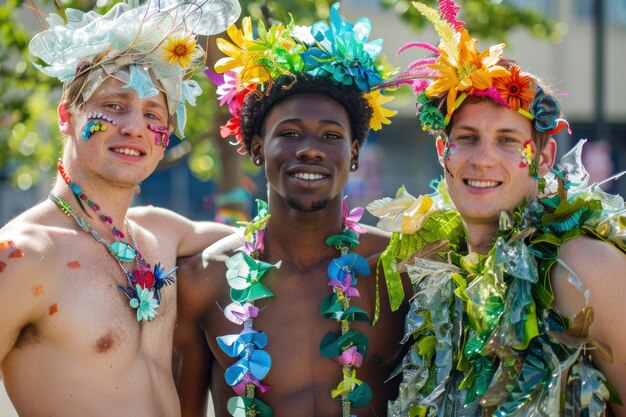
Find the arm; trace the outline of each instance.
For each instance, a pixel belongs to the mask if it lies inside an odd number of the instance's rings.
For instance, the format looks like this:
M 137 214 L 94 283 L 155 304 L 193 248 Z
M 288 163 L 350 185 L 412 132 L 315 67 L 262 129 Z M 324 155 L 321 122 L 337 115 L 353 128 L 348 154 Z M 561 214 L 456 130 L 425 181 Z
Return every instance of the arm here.
M 594 319 L 588 334 L 612 347 L 614 362 L 610 364 L 603 361 L 598 355 L 594 355 L 593 362 L 600 369 L 616 388 L 623 400 L 626 400 L 626 329 L 626 311 L 623 307 L 623 300 L 626 293 L 626 256 L 616 248 L 599 240 L 583 237 L 568 240 L 561 248 L 559 255 L 564 262 L 577 273 L 591 294 L 590 304 L 594 312 Z M 584 297 L 567 281 L 564 269 L 559 266 L 553 271 L 552 279 L 557 309 L 563 313 L 572 316 L 578 313 L 584 306 Z M 626 417 L 626 407 L 612 404 L 611 409 L 616 417 Z
M 153 207 L 133 207 L 128 211 L 129 217 L 140 223 L 148 229 L 153 231 L 158 230 L 162 238 L 171 240 L 174 239 L 177 243 L 177 256 L 182 257 L 194 255 L 218 240 L 233 233 L 235 228 L 220 223 L 208 221 L 193 221 L 170 210 Z
M 27 236 L 23 233 L 14 233 L 4 228 L 0 233 L 0 374 L 2 370 L 2 365 L 7 356 L 20 340 L 19 338 L 22 331 L 28 324 L 36 324 L 39 318 L 44 315 L 46 302 L 45 291 L 47 272 L 43 272 L 38 266 L 37 260 L 44 259 L 45 253 L 39 249 L 49 241 L 44 236 L 40 236 L 36 239 Z
M 178 302 L 178 314 L 174 337 L 175 362 L 173 368 L 182 410 L 182 417 L 202 417 L 206 416 L 207 403 L 213 357 L 206 340 L 203 329 L 202 316 L 209 298 L 198 294 L 207 294 L 203 287 L 197 287 L 198 276 L 205 271 L 201 271 L 202 261 L 199 255 L 179 261 L 177 289 Z

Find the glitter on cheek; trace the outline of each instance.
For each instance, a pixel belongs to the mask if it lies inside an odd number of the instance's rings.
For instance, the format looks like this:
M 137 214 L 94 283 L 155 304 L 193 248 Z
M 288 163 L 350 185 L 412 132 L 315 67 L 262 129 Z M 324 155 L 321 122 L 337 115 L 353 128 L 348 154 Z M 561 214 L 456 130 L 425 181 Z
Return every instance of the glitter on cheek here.
M 67 263 L 67 266 L 72 269 L 76 269 L 81 267 L 80 262 L 78 261 L 71 261 Z
M 50 305 L 48 312 L 49 315 L 52 315 L 58 312 L 58 307 L 57 303 L 53 303 L 55 304 Z
M 18 248 L 19 249 L 16 249 L 12 252 L 9 254 L 9 258 L 22 258 L 20 257 L 24 256 L 24 251 Z
M 14 242 L 11 240 L 7 240 L 9 241 L 0 241 L 0 250 L 6 250 L 11 247 L 14 247 Z
M 40 296 L 44 294 L 44 288 L 43 284 L 38 284 L 30 288 L 33 295 L 34 296 Z

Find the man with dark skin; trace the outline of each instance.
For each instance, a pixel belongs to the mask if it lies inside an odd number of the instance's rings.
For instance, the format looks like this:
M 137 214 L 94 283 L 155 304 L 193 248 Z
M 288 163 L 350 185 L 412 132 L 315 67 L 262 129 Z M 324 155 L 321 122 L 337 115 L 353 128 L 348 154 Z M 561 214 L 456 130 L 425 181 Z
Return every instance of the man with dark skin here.
M 350 173 L 358 168 L 359 149 L 368 133 L 374 109 L 355 85 L 343 85 L 326 76 L 293 73 L 274 78 L 271 90 L 265 94 L 250 94 L 242 101 L 240 147 L 251 155 L 252 163 L 264 167 L 268 183 L 268 219 L 254 224 L 257 231 L 247 242 L 240 234 L 223 239 L 205 250 L 203 255 L 179 261 L 179 313 L 174 347 L 180 356 L 179 393 L 184 416 L 204 416 L 209 388 L 218 417 L 256 412 L 262 415 L 291 416 L 384 416 L 388 399 L 397 394 L 397 384 L 384 382 L 398 365 L 403 350 L 399 342 L 403 334 L 402 309 L 391 313 L 384 284 L 378 291 L 375 278 L 378 258 L 389 237 L 373 227 L 359 227 L 344 205 L 343 189 Z M 236 251 L 246 244 L 244 251 L 269 267 L 252 291 L 272 293 L 252 304 L 232 303 L 239 290 L 232 273 L 238 271 Z M 352 260 L 344 270 L 354 267 L 352 279 L 330 282 L 329 271 L 343 260 L 342 253 Z M 333 354 L 328 354 L 329 334 L 339 334 L 361 332 Z M 233 340 L 251 336 L 263 339 L 251 350 L 249 337 L 238 362 L 229 349 Z M 343 233 L 352 236 L 358 243 L 341 253 L 326 239 Z M 341 313 L 324 303 L 333 293 L 336 299 L 348 301 L 350 308 L 340 321 Z M 225 319 L 244 309 L 251 312 L 240 320 L 244 330 Z M 374 326 L 362 316 L 376 316 L 377 297 L 380 297 L 380 316 Z M 340 363 L 337 355 L 350 358 Z M 362 320 L 347 318 L 349 312 Z

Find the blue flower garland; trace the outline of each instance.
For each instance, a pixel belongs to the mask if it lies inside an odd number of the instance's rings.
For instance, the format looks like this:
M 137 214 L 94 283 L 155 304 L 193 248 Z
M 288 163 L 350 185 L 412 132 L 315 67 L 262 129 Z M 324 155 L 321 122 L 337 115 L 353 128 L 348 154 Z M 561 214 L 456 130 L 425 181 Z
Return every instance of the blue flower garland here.
M 265 393 L 270 387 L 261 383 L 271 368 L 271 356 L 263 350 L 269 341 L 265 333 L 253 329 L 253 321 L 260 310 L 253 304 L 256 300 L 273 296 L 272 292 L 260 282 L 269 269 L 280 267 L 280 261 L 273 265 L 260 260 L 264 248 L 263 241 L 267 220 L 270 216 L 265 202 L 257 200 L 259 214 L 245 227 L 244 232 L 247 242 L 238 252 L 226 261 L 227 270 L 226 275 L 230 290 L 231 303 L 223 311 L 229 320 L 243 326 L 241 333 L 217 337 L 218 345 L 228 356 L 239 359 L 224 372 L 226 381 L 238 395 L 229 399 L 226 407 L 233 417 L 245 417 L 250 416 L 271 417 L 274 413 L 268 406 L 256 397 L 256 388 Z M 343 417 L 352 417 L 351 408 L 367 405 L 371 401 L 372 391 L 368 384 L 356 378 L 356 369 L 362 365 L 368 345 L 367 337 L 348 326 L 353 321 L 370 321 L 366 312 L 350 304 L 351 297 L 359 297 L 359 292 L 355 287 L 357 283 L 356 275 L 366 276 L 370 274 L 369 264 L 363 256 L 349 252 L 359 244 L 357 232 L 366 232 L 358 223 L 363 211 L 360 207 L 349 212 L 344 198 L 343 220 L 344 226 L 341 234 L 333 235 L 326 239 L 326 243 L 340 251 L 340 257 L 333 259 L 328 266 L 327 274 L 333 293 L 322 301 L 320 311 L 324 317 L 339 322 L 341 327 L 340 333 L 328 332 L 320 343 L 321 354 L 331 359 L 342 367 L 342 381 L 331 392 L 332 398 L 341 397 Z

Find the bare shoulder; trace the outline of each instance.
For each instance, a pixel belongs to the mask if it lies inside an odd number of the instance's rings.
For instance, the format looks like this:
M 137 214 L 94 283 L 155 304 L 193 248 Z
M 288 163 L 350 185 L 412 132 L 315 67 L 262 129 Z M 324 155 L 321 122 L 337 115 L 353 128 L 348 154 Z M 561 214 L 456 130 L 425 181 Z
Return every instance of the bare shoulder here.
M 0 315 L 3 319 L 3 325 L 0 331 L 0 362 L 9 347 L 16 339 L 21 328 L 29 323 L 34 323 L 46 314 L 49 304 L 48 295 L 56 289 L 61 247 L 66 248 L 67 236 L 77 233 L 64 227 L 51 224 L 54 219 L 59 220 L 59 212 L 52 211 L 52 207 L 41 204 L 28 210 L 9 222 L 0 229 Z
M 360 242 L 360 252 L 367 257 L 374 257 L 379 256 L 385 250 L 389 243 L 390 238 L 390 234 L 373 226 L 367 225 L 362 225 L 368 232 L 360 234 L 359 238 Z
M 243 245 L 243 240 L 239 235 L 233 234 L 219 240 L 195 255 L 178 259 L 177 281 L 178 283 L 179 305 L 186 306 L 185 308 L 201 310 L 212 300 L 214 300 L 224 284 L 225 260 L 233 254 L 235 250 Z

